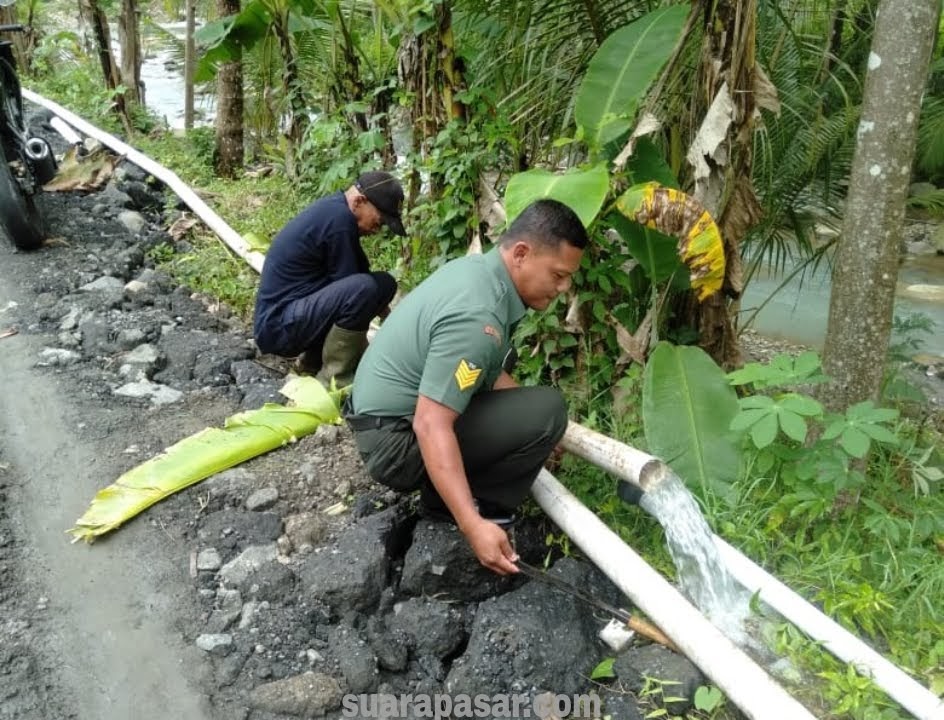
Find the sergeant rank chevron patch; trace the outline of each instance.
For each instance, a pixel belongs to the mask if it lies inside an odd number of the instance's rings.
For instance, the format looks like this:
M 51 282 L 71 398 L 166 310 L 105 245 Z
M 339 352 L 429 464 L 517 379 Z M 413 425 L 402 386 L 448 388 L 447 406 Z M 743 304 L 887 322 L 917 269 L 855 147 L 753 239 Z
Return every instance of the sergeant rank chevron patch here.
M 481 372 L 481 368 L 476 367 L 473 363 L 469 363 L 462 358 L 454 374 L 458 387 L 462 392 L 474 386 Z

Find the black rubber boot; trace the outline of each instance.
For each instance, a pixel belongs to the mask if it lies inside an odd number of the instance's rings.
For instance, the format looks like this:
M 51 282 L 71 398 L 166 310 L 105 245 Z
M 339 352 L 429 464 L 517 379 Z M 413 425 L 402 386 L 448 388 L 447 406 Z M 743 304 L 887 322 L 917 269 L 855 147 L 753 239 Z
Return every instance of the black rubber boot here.
M 321 368 L 316 377 L 324 385 L 328 387 L 333 377 L 338 387 L 351 384 L 357 365 L 367 346 L 367 331 L 347 330 L 334 324 L 328 333 L 323 344 Z

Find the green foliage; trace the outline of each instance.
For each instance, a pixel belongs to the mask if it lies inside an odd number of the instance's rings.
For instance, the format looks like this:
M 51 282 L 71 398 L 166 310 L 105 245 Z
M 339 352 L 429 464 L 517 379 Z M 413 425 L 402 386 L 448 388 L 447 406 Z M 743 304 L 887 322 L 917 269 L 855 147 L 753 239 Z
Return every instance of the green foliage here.
M 613 667 L 615 660 L 616 659 L 611 657 L 603 659 L 591 672 L 590 679 L 595 681 L 605 679 L 610 679 L 616 676 Z
M 643 412 L 646 438 L 651 452 L 668 463 L 683 480 L 692 487 L 708 489 L 720 496 L 729 496 L 731 484 L 737 477 L 739 457 L 728 428 L 737 413 L 737 399 L 723 373 L 705 352 L 695 347 L 678 347 L 662 341 L 655 349 L 646 365 L 643 394 Z
M 632 125 L 639 102 L 668 59 L 680 35 L 689 11 L 689 5 L 675 5 L 653 11 L 615 32 L 605 40 L 591 61 L 576 98 L 575 117 L 592 152 L 598 152 L 603 146 L 628 132 Z
M 574 168 L 561 175 L 538 169 L 514 175 L 509 181 L 505 194 L 505 208 L 509 224 L 529 205 L 539 199 L 549 198 L 557 200 L 570 207 L 578 215 L 585 226 L 590 226 L 600 209 L 608 193 L 609 187 L 609 176 L 605 163 L 597 163 L 584 169 Z

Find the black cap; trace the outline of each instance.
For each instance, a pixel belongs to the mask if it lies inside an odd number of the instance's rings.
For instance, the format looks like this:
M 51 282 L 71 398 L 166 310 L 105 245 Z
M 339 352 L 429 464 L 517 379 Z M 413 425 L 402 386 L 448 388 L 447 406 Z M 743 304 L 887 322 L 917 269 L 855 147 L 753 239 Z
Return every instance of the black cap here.
M 405 236 L 406 234 L 401 217 L 401 208 L 404 197 L 402 186 L 396 178 L 389 173 L 381 171 L 369 171 L 360 175 L 355 183 L 355 187 L 379 210 L 384 224 L 396 235 Z

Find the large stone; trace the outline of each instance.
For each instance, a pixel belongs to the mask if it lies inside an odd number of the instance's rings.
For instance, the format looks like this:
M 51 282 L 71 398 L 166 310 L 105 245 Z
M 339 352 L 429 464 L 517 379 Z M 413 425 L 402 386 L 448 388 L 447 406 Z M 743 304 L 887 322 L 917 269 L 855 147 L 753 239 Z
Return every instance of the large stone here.
M 416 657 L 429 656 L 444 659 L 455 651 L 465 639 L 464 626 L 464 613 L 455 605 L 432 599 L 420 598 L 411 598 L 394 606 L 394 613 L 386 618 L 388 630 L 405 636 Z
M 231 635 L 218 633 L 210 633 L 198 636 L 196 640 L 196 645 L 202 650 L 213 655 L 224 656 L 233 650 L 233 640 Z
M 483 693 L 516 692 L 529 688 L 542 688 L 565 694 L 585 692 L 589 674 L 603 656 L 603 648 L 596 643 L 597 624 L 586 604 L 534 580 L 514 591 L 481 603 L 478 608 L 466 652 L 454 662 L 445 683 L 446 691 L 451 694 L 466 693 L 472 695 Z M 566 558 L 554 566 L 551 573 L 588 590 L 600 578 L 589 565 Z
M 140 399 L 149 398 L 154 405 L 161 405 L 173 403 L 179 401 L 183 396 L 183 392 L 161 384 L 152 382 L 146 379 L 142 379 L 135 382 L 128 383 L 114 390 L 114 394 L 127 397 Z
M 350 609 L 363 610 L 376 605 L 387 580 L 391 556 L 396 553 L 397 545 L 403 540 L 404 514 L 398 507 L 367 518 L 343 532 L 334 547 L 325 548 L 309 556 L 300 568 L 299 574 L 310 595 L 342 614 Z
M 289 567 L 277 562 L 265 564 L 251 571 L 243 582 L 240 587 L 243 593 L 259 601 L 283 602 L 287 598 L 292 596 L 295 588 L 296 576 Z
M 484 599 L 506 591 L 514 587 L 513 579 L 499 576 L 483 567 L 475 556 L 463 535 L 450 523 L 421 520 L 416 527 L 411 545 L 406 555 L 400 587 L 403 592 L 414 595 L 440 596 L 445 599 L 467 601 Z
M 243 585 L 253 573 L 260 569 L 264 564 L 276 562 L 277 550 L 275 543 L 270 545 L 250 546 L 238 556 L 223 566 L 220 571 L 220 579 L 229 587 L 237 588 Z
M 124 210 L 119 213 L 118 219 L 132 234 L 137 235 L 146 227 L 147 221 L 140 213 L 132 210 Z
M 321 544 L 327 534 L 328 524 L 324 517 L 316 513 L 304 512 L 285 517 L 285 533 L 288 537 L 293 548 L 297 550 L 304 545 L 317 546 Z
M 707 682 L 699 669 L 686 658 L 659 645 L 655 644 L 631 649 L 616 658 L 613 669 L 624 689 L 638 694 L 647 684 L 651 687 L 654 682 L 663 684 L 665 695 L 683 700 L 661 703 L 662 694 L 657 692 L 649 695 L 674 716 L 683 716 L 693 705 L 694 695 L 698 687 Z
M 328 641 L 333 653 L 338 659 L 340 669 L 351 692 L 356 694 L 372 692 L 376 689 L 378 681 L 377 660 L 371 648 L 359 634 L 353 628 L 346 626 L 333 628 L 329 634 Z
M 250 703 L 253 708 L 264 712 L 308 718 L 323 716 L 327 712 L 337 709 L 341 705 L 342 691 L 337 680 L 327 675 L 311 672 L 306 673 L 258 686 L 250 693 Z

